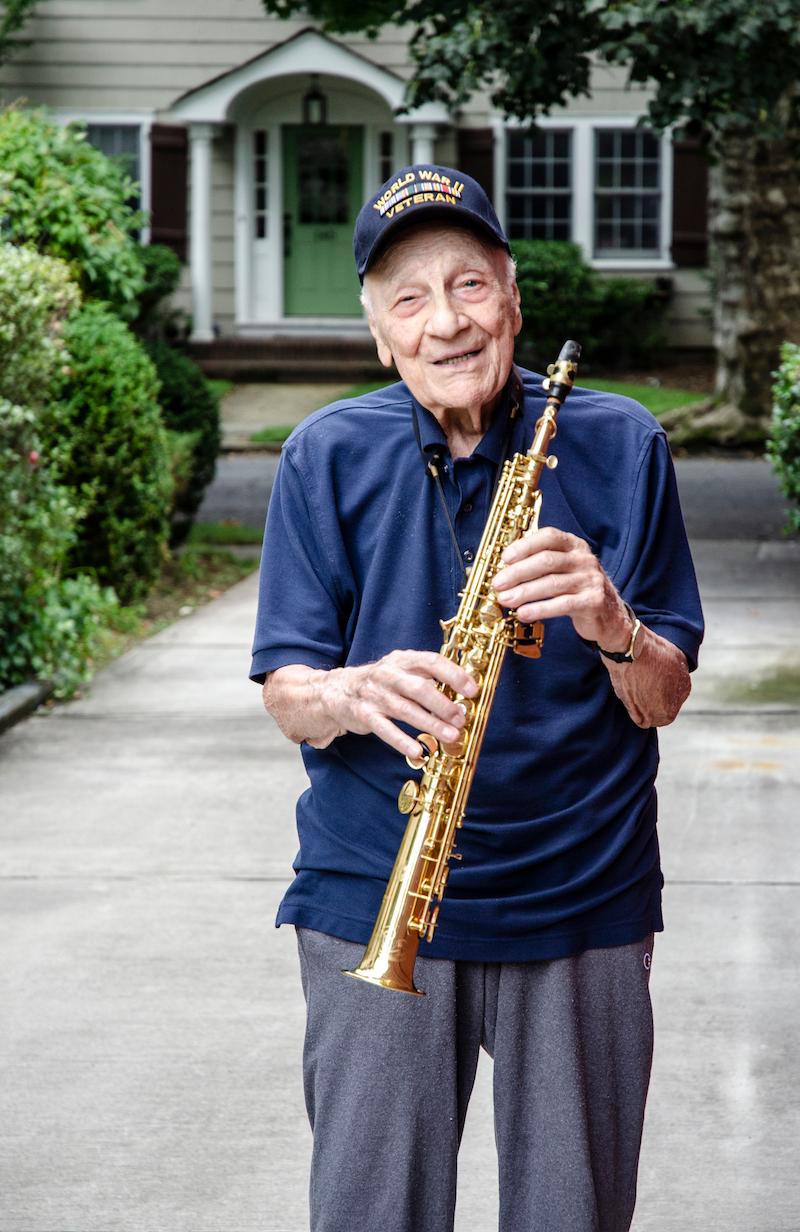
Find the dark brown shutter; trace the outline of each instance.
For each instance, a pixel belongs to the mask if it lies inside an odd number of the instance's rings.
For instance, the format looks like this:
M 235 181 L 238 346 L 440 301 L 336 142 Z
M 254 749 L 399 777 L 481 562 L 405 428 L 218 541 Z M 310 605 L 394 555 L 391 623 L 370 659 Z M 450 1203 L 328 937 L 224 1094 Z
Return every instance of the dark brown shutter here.
M 187 129 L 183 126 L 153 124 L 151 130 L 151 242 L 166 245 L 174 249 L 182 262 L 186 262 L 187 232 Z
M 474 178 L 486 191 L 490 199 L 494 201 L 494 134 L 492 128 L 464 128 L 457 131 L 457 168 Z
M 708 166 L 707 157 L 703 147 L 697 139 L 682 135 L 676 137 L 673 143 L 673 218 L 672 259 L 678 267 L 701 267 L 707 265 L 707 220 Z

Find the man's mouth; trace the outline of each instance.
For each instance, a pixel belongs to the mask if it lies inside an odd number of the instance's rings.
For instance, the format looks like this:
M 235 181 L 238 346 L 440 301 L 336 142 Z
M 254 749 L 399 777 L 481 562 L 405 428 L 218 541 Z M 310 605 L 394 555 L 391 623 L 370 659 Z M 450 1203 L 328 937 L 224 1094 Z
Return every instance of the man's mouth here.
M 472 358 L 480 353 L 481 348 L 462 352 L 434 361 L 435 366 L 445 366 L 454 365 Z

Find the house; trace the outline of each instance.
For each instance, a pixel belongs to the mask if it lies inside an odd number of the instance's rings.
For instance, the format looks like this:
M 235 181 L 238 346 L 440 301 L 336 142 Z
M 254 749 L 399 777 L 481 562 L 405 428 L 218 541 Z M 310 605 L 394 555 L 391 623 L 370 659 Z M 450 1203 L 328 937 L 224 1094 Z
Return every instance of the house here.
M 702 153 L 688 141 L 635 129 L 647 95 L 607 68 L 596 69 L 591 95 L 542 120 L 535 130 L 505 121 L 479 96 L 454 117 L 439 103 L 398 115 L 407 70 L 404 32 L 392 28 L 375 41 L 362 36 L 334 39 L 307 25 L 267 18 L 259 0 L 121 0 L 100 7 L 95 0 L 49 0 L 22 32 L 33 43 L 0 69 L 0 98 L 4 104 L 22 96 L 30 106 L 47 105 L 57 120 L 86 119 L 89 139 L 107 152 L 125 154 L 151 220 L 141 239 L 172 245 L 185 263 L 175 302 L 191 313 L 193 353 L 210 357 L 221 344 L 301 338 L 343 345 L 366 336 L 351 252 L 352 220 L 363 199 L 401 164 L 434 160 L 469 172 L 486 186 L 511 237 L 574 238 L 600 271 L 668 276 L 674 286 L 668 336 L 676 348 L 708 346 L 705 220 L 706 174 Z

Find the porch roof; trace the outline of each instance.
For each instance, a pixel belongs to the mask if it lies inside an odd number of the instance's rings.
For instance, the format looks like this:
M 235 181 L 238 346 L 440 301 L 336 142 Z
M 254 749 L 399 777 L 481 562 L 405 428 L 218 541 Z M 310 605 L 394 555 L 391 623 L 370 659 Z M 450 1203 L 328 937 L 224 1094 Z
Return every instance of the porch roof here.
M 168 109 L 171 116 L 189 123 L 225 123 L 235 119 L 234 111 L 237 98 L 251 86 L 280 77 L 292 75 L 326 74 L 356 82 L 374 91 L 395 111 L 402 105 L 405 84 L 402 78 L 312 27 L 307 27 L 271 48 L 187 91 L 178 97 Z M 414 124 L 418 123 L 449 124 L 453 121 L 446 108 L 440 103 L 430 103 L 395 118 L 398 123 Z

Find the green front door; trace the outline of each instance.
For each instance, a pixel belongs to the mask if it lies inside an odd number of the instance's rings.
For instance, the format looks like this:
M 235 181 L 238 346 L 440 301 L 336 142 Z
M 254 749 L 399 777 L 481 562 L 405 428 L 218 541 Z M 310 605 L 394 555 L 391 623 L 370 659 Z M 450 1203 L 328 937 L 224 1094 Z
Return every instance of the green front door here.
M 352 251 L 352 229 L 363 196 L 363 128 L 356 126 L 298 126 L 283 127 L 284 225 L 284 311 L 286 316 L 360 316 L 359 287 Z

